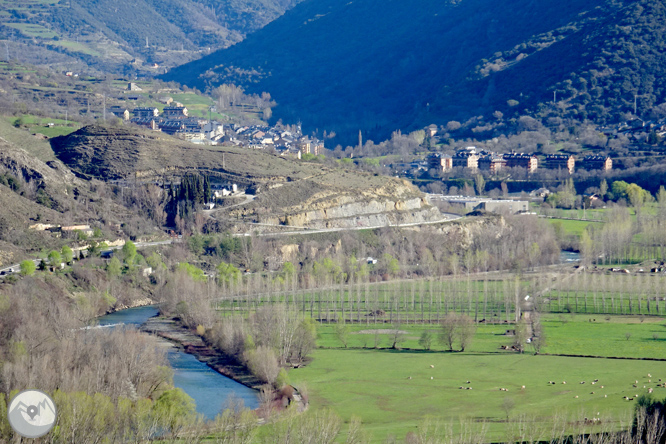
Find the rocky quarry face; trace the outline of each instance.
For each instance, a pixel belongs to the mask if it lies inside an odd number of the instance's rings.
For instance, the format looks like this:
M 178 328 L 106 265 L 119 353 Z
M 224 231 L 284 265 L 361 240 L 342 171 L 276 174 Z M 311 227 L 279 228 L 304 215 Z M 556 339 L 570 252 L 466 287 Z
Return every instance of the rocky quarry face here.
M 415 224 L 439 221 L 445 218 L 437 208 L 428 205 L 424 198 L 416 196 L 410 186 L 400 192 L 405 198 L 397 198 L 368 190 L 362 194 L 353 194 L 343 190 L 338 195 L 327 192 L 326 196 L 316 195 L 300 203 L 278 211 L 269 211 L 261 205 L 262 196 L 257 199 L 259 207 L 240 209 L 234 212 L 235 217 L 261 224 L 265 230 L 271 225 L 285 227 L 317 229 L 338 228 L 352 229 Z

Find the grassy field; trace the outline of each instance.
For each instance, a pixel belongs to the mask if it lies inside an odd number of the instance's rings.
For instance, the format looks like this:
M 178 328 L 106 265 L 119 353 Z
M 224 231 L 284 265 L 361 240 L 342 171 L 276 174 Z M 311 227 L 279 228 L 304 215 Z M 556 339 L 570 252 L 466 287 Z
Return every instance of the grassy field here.
M 552 218 L 547 220 L 557 228 L 561 227 L 561 228 L 565 234 L 570 235 L 580 236 L 587 227 L 591 225 L 596 228 L 600 228 L 604 225 L 599 222 L 595 222 L 576 220 L 564 219 Z
M 38 139 L 31 136 L 25 130 L 14 128 L 10 122 L 11 121 L 15 120 L 15 116 L 10 118 L 0 118 L 0 137 L 1 137 L 21 147 L 27 151 L 32 155 L 45 162 L 56 159 L 55 154 L 54 154 L 48 141 Z
M 637 316 L 626 316 L 592 317 L 581 315 L 543 315 L 542 322 L 545 330 L 546 342 L 542 354 L 589 355 L 607 357 L 653 358 L 666 359 L 666 326 L 663 318 L 657 317 L 641 318 Z M 489 325 L 479 324 L 472 344 L 468 351 L 474 353 L 497 353 L 501 345 L 511 345 L 513 337 L 506 335 L 506 330 L 513 327 L 509 325 Z M 393 335 L 385 333 L 377 334 L 373 332 L 391 329 L 391 325 L 381 326 L 349 325 L 348 348 L 375 348 L 375 342 L 378 348 L 388 348 L 392 345 Z M 412 326 L 400 325 L 400 330 L 405 332 L 400 347 L 404 349 L 421 350 L 418 340 L 423 330 L 430 330 L 436 337 L 440 331 L 438 325 Z M 325 348 L 345 348 L 335 334 L 335 325 L 320 325 L 318 332 L 318 346 Z M 431 350 L 444 351 L 445 347 L 435 340 Z
M 21 126 L 26 127 L 31 134 L 41 134 L 50 138 L 62 135 L 67 135 L 79 129 L 80 124 L 71 120 L 65 121 L 64 119 L 60 119 L 30 115 L 20 115 Z M 10 124 L 14 124 L 17 119 L 16 117 L 5 117 L 3 120 Z M 52 122 L 54 125 L 50 127 L 47 125 Z
M 517 426 L 515 420 L 521 419 L 543 429 L 541 437 L 551 436 L 554 417 L 567 418 L 566 427 L 568 431 L 578 430 L 583 419 L 598 416 L 604 420 L 600 426 L 586 426 L 589 431 L 625 427 L 633 411 L 633 402 L 623 399 L 646 393 L 651 386 L 659 397 L 666 396 L 666 389 L 656 387 L 660 378 L 666 379 L 663 362 L 518 354 L 498 350 L 499 345 L 510 342 L 502 326 L 480 326 L 470 350 L 463 353 L 443 352 L 440 344 L 432 351 L 416 350 L 418 336 L 424 327 L 409 327 L 403 345 L 413 350 L 342 348 L 331 327 L 321 326 L 318 342 L 322 347 L 314 352 L 314 360 L 307 367 L 289 371 L 292 384 L 307 386 L 313 408 L 331 407 L 347 422 L 352 415 L 360 416 L 376 442 L 382 442 L 389 434 L 401 439 L 429 415 L 457 428 L 462 417 L 472 422 L 471 428 L 488 427 L 487 442 L 505 439 Z M 651 338 L 653 330 L 666 335 L 663 319 L 642 323 L 636 318 L 616 317 L 590 324 L 585 317 L 569 317 L 565 323 L 553 316 L 545 320 L 547 342 L 546 353 L 572 353 L 666 358 L 663 342 Z M 363 327 L 353 326 L 349 347 L 374 346 L 374 334 L 357 334 Z M 389 334 L 380 335 L 380 347 L 389 347 Z M 633 333 L 628 341 L 623 335 L 628 331 Z
M 8 23 L 5 25 L 18 30 L 23 34 L 28 37 L 38 38 L 45 39 L 52 39 L 58 35 L 51 30 L 47 28 L 40 25 L 35 24 L 21 23 Z

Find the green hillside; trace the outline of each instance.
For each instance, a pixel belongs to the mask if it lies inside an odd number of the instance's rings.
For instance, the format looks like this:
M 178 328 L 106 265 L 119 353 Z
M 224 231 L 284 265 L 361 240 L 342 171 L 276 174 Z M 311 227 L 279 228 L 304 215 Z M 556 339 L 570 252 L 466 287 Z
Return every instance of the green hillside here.
M 438 1 L 420 0 L 417 5 L 410 2 L 369 0 L 349 2 L 314 0 L 301 4 L 239 44 L 173 70 L 165 78 L 204 88 L 227 82 L 239 83 L 252 92 L 269 91 L 279 105 L 273 116 L 288 121 L 302 120 L 307 130 L 335 130 L 342 141 L 353 143 L 360 127 L 369 139 L 382 140 L 397 128 L 410 129 L 453 120 L 463 121 L 483 114 L 488 121 L 497 110 L 507 119 L 526 110 L 538 111 L 539 104 L 552 102 L 556 91 L 558 104 L 552 112 L 560 116 L 610 121 L 633 109 L 634 93 L 645 95 L 639 101 L 639 112 L 666 100 L 663 71 L 666 54 L 666 14 L 663 2 L 642 1 L 518 0 L 508 4 L 489 0 Z
M 198 58 L 201 54 L 233 44 L 282 14 L 300 0 L 237 0 L 226 2 L 215 0 L 138 0 L 134 1 L 98 0 L 25 0 L 15 1 L 1 0 L 0 5 L 0 39 L 8 42 L 4 56 L 35 64 L 56 62 L 74 68 L 89 65 L 102 71 L 149 72 L 153 63 L 168 67 Z

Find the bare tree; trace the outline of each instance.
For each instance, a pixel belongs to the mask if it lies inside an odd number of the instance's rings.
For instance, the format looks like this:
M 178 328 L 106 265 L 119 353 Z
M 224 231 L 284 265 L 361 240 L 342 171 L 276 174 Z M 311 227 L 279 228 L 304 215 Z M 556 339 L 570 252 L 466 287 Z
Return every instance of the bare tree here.
M 442 320 L 440 324 L 441 328 L 439 339 L 440 343 L 448 347 L 449 351 L 453 351 L 454 344 L 456 340 L 457 334 L 457 322 L 458 318 L 455 313 L 449 312 Z
M 396 349 L 398 349 L 401 343 L 404 342 L 405 336 L 405 332 L 401 330 L 401 328 L 400 324 L 395 324 L 391 332 L 391 336 L 392 346 L 391 348 Z
M 252 373 L 260 379 L 268 384 L 273 384 L 277 378 L 280 368 L 277 359 L 273 350 L 265 346 L 260 346 L 255 350 L 247 351 L 245 354 L 245 358 Z
M 465 315 L 461 315 L 458 319 L 458 335 L 460 347 L 461 352 L 465 351 L 471 343 L 476 332 L 477 327 L 475 322 L 469 316 Z
M 340 341 L 346 349 L 348 345 L 349 335 L 349 328 L 346 324 L 344 320 L 340 320 L 335 326 L 335 334 L 336 338 Z

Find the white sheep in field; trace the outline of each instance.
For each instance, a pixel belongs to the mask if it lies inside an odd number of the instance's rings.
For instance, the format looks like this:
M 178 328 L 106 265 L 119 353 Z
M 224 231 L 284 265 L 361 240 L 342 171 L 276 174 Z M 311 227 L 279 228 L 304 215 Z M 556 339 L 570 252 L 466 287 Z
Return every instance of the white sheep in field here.
M 522 389 L 524 390 L 525 389 L 525 385 L 522 385 L 521 388 Z
M 430 368 L 434 368 L 434 365 L 430 365 Z
M 647 375 L 648 378 L 651 378 L 651 374 L 649 372 Z
M 430 379 L 433 380 L 434 379 L 431 375 Z
M 566 381 L 563 381 L 562 384 L 566 384 Z

